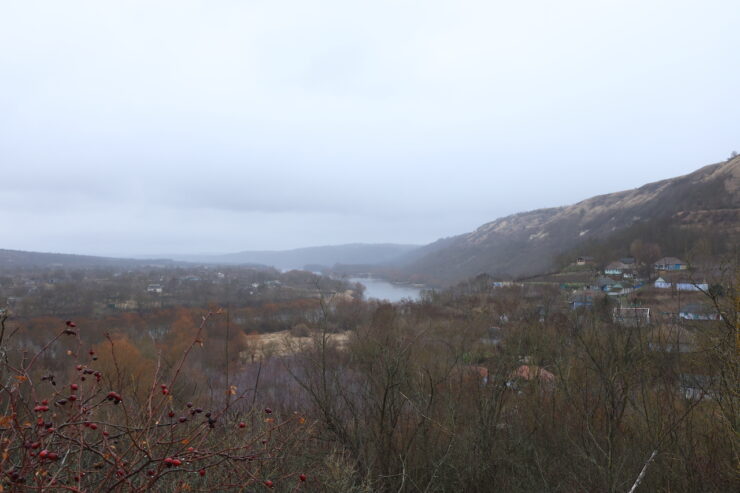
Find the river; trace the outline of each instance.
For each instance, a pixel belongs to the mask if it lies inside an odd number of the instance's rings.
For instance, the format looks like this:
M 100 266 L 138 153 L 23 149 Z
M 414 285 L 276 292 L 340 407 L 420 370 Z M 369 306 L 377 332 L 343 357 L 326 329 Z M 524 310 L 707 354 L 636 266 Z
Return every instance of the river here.
M 392 302 L 397 302 L 404 299 L 419 300 L 422 288 L 405 285 L 394 284 L 384 280 L 373 278 L 349 278 L 348 281 L 354 283 L 362 283 L 366 288 L 364 294 L 365 299 L 375 298 Z

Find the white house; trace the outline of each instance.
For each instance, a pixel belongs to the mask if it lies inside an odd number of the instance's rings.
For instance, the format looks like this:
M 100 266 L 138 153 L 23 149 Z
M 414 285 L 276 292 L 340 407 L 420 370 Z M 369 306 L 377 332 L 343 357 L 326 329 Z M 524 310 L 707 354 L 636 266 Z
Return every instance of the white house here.
M 660 289 L 668 289 L 672 287 L 672 283 L 668 282 L 664 279 L 660 277 L 654 282 L 654 287 Z
M 707 283 L 696 283 L 689 281 L 681 281 L 676 283 L 676 289 L 680 291 L 704 291 L 704 292 L 708 291 L 709 287 Z

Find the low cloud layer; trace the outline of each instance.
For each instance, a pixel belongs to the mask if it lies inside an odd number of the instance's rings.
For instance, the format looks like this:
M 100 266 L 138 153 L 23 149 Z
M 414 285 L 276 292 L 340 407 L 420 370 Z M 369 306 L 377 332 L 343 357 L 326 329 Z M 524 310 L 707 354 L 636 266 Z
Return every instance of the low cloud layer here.
M 421 243 L 470 230 L 505 213 L 563 204 L 681 174 L 724 158 L 740 146 L 737 48 L 740 44 L 740 8 L 735 1 L 680 2 L 603 1 L 451 2 L 377 1 L 358 6 L 356 1 L 277 2 L 16 2 L 0 5 L 0 10 L 0 140 L 2 248 L 122 255 L 277 249 L 347 242 Z

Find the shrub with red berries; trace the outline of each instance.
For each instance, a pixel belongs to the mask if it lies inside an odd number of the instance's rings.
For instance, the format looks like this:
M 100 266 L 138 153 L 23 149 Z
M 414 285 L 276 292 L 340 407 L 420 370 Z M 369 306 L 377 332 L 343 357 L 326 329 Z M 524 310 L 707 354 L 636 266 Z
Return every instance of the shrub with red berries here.
M 251 484 L 271 488 L 296 477 L 289 469 L 290 453 L 297 450 L 303 435 L 297 431 L 304 423 L 293 414 L 284 419 L 263 416 L 273 414 L 271 409 L 252 409 L 245 390 L 242 394 L 231 392 L 224 401 L 184 402 L 177 391 L 187 351 L 176 367 L 159 375 L 168 379 L 158 387 L 152 386 L 142 399 L 117 387 L 125 378 L 125 368 L 118 366 L 114 375 L 109 375 L 96 365 L 98 351 L 81 351 L 82 344 L 74 321 L 68 321 L 58 335 L 37 353 L 16 365 L 5 364 L 2 368 L 10 383 L 0 387 L 5 414 L 0 416 L 0 451 L 2 455 L 1 490 L 117 491 L 198 490 L 240 491 Z M 45 352 L 53 350 L 61 336 L 77 336 L 77 348 L 69 350 L 68 383 L 60 376 L 45 375 L 37 380 L 39 362 Z M 229 432 L 235 428 L 246 430 L 238 434 Z M 115 342 L 111 340 L 111 352 L 115 355 Z M 56 380 L 67 385 L 56 386 Z

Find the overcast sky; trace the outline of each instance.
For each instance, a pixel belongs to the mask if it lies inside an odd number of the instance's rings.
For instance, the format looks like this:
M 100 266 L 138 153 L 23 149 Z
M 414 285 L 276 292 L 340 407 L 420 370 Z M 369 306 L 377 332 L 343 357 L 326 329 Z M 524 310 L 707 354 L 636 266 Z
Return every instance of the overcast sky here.
M 353 1 L 349 0 L 57 1 L 0 2 L 0 248 L 113 255 L 225 252 L 359 242 L 423 243 L 472 230 L 483 223 L 513 212 L 560 205 L 678 175 L 725 159 L 740 146 L 740 3 L 736 0 L 545 0 Z

